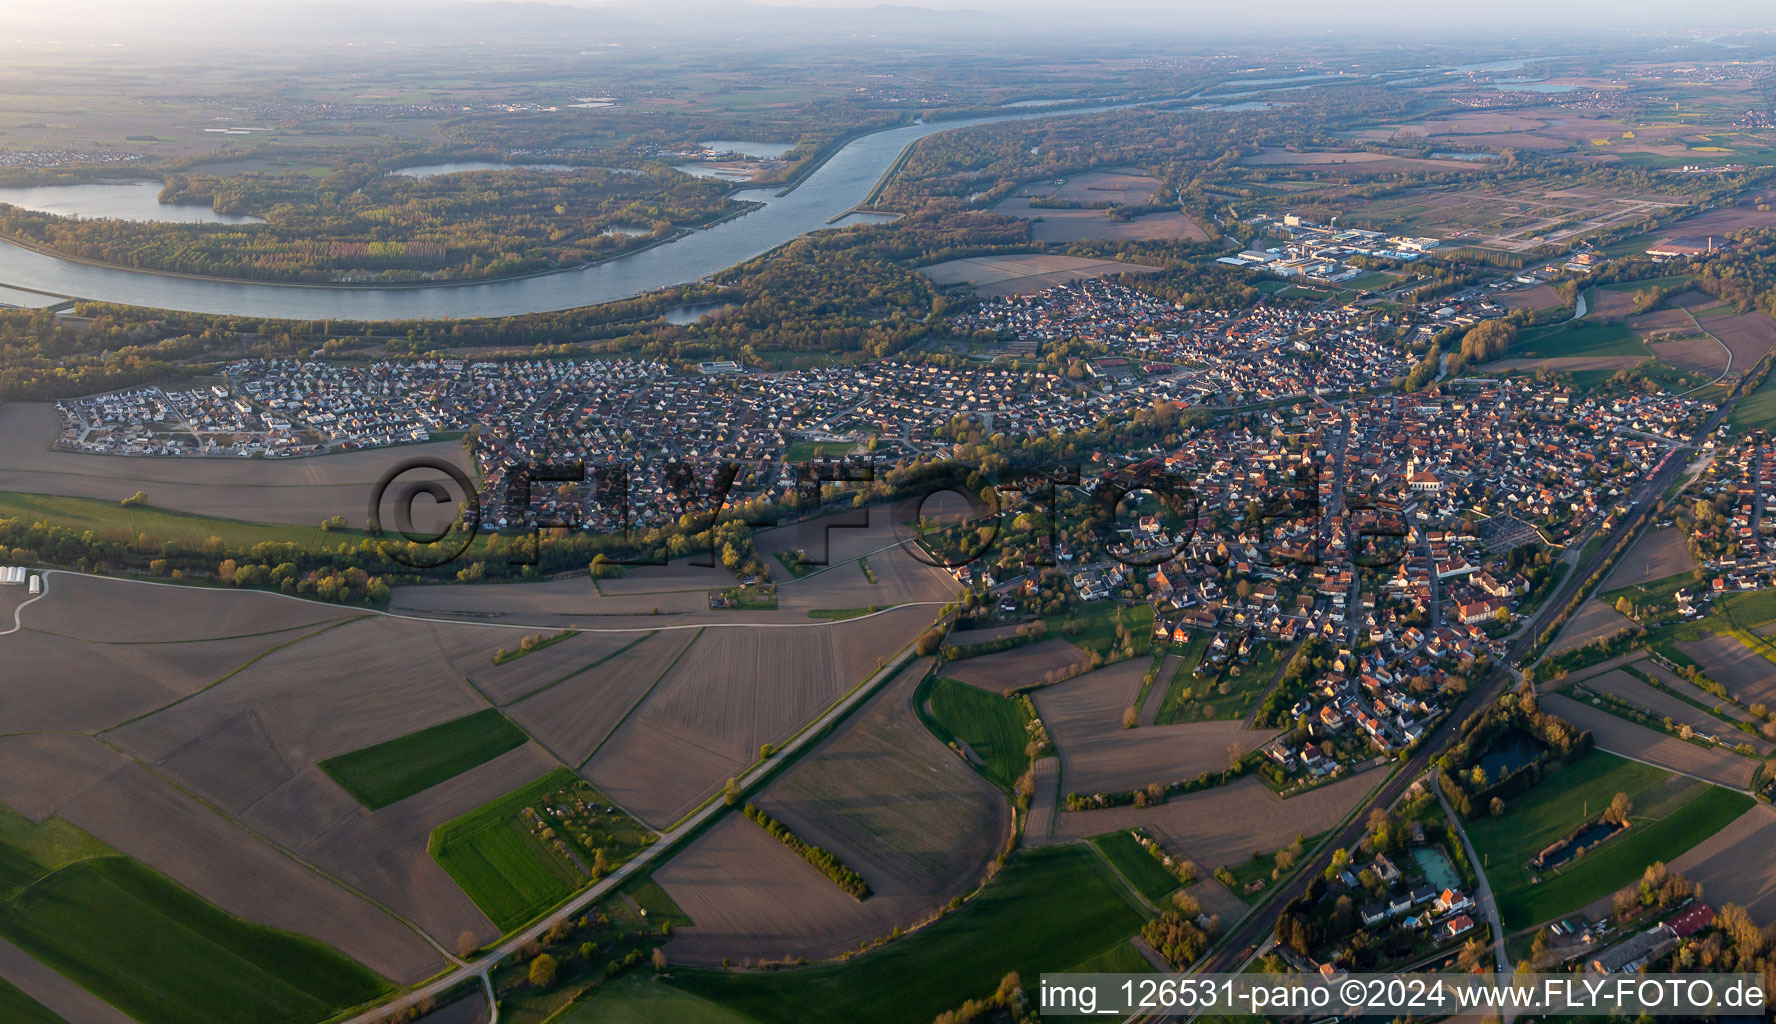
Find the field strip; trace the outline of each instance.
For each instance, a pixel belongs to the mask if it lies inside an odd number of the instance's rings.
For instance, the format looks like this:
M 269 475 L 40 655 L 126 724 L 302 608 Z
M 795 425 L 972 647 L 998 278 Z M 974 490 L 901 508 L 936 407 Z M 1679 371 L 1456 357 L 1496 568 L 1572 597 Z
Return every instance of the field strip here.
M 459 965 L 464 963 L 454 952 L 441 944 L 413 921 L 348 881 L 329 872 L 298 853 L 236 818 L 202 794 L 155 766 L 139 759 L 121 747 L 98 736 L 99 741 L 148 773 L 154 778 L 214 814 L 229 825 L 237 829 L 308 871 L 375 908 L 413 932 L 434 949 L 449 963 Z
M 720 629 L 804 629 L 847 625 L 880 615 L 891 614 L 913 607 L 943 607 L 948 601 L 910 601 L 874 612 L 839 620 L 806 619 L 784 622 L 694 622 L 653 626 L 601 627 L 570 627 L 577 633 L 633 633 L 648 629 L 654 631 Z M 430 615 L 414 615 L 368 608 L 348 608 L 354 616 L 349 622 L 368 616 L 381 616 L 417 622 L 478 626 L 535 632 L 561 629 L 560 624 L 539 624 L 492 622 L 477 619 Z M 86 579 L 141 586 L 187 589 L 182 584 L 86 574 L 69 570 L 46 569 L 41 574 L 66 574 Z M 346 607 L 273 591 L 252 590 L 244 592 L 309 604 Z M 194 588 L 208 590 L 217 588 Z
M 329 1024 L 377 1024 L 429 998 L 435 998 L 472 977 L 486 980 L 495 965 L 546 933 L 557 918 L 575 916 L 599 901 L 690 835 L 700 830 L 711 818 L 728 809 L 724 801 L 714 798 L 659 835 L 661 840 L 643 850 L 612 873 L 488 951 L 472 963 L 463 966 L 467 974 L 446 973 L 379 1006 Z M 793 760 L 793 756 L 825 735 L 826 729 L 854 709 L 915 656 L 913 644 L 907 646 L 814 722 L 786 741 L 775 757 L 754 766 L 737 780 L 741 791 L 756 785 Z M 451 955 L 451 963 L 461 962 Z
M 602 747 L 634 714 L 645 702 L 659 684 L 672 670 L 702 635 L 700 630 L 690 641 L 686 643 L 637 700 L 599 741 L 592 751 L 576 768 L 576 772 L 584 769 Z
M 632 648 L 655 635 L 655 631 L 649 631 L 644 633 L 634 641 L 550 682 L 546 683 L 532 691 L 498 706 L 503 707 L 515 705 L 538 695 L 595 668 L 628 651 Z M 475 683 L 471 676 L 470 683 Z
M 160 707 L 155 708 L 104 729 L 100 733 L 113 731 L 172 708 L 221 685 L 265 658 L 273 654 L 343 626 L 362 620 L 364 616 L 355 617 L 335 621 L 316 630 L 272 647 L 260 652 L 241 665 L 230 671 L 219 679 Z

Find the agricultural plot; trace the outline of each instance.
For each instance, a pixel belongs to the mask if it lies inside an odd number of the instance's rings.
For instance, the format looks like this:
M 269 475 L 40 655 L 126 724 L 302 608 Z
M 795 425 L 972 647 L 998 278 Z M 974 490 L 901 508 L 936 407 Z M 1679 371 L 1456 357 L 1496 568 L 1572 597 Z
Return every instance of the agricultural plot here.
M 508 713 L 569 765 L 583 765 L 698 636 L 694 631 L 673 630 L 646 634 L 614 634 L 628 644 L 607 658 L 548 685 L 507 708 Z
M 1115 832 L 1090 839 L 1091 844 L 1149 901 L 1159 902 L 1179 887 L 1179 880 L 1128 832 Z
M 1604 592 L 1666 579 L 1695 569 L 1695 563 L 1690 553 L 1686 537 L 1682 531 L 1673 527 L 1648 531 L 1618 563 L 1608 578 L 1599 589 Z
M 492 660 L 498 650 L 513 648 L 526 633 L 512 628 L 453 623 L 433 625 L 440 652 L 458 675 L 468 679 L 496 705 L 506 706 L 614 656 L 644 636 L 646 632 L 581 632 L 568 639 L 496 666 Z
M 1404 171 L 1474 171 L 1474 165 L 1463 161 L 1404 157 L 1367 151 L 1295 151 L 1267 148 L 1264 152 L 1241 159 L 1240 164 L 1247 166 L 1280 167 L 1311 173 L 1336 173 L 1340 172 L 1381 173 Z
M 1501 294 L 1498 298 L 1501 304 L 1512 310 L 1525 309 L 1534 311 L 1549 310 L 1563 307 L 1565 304 L 1553 287 L 1543 284 Z
M 111 856 L 68 865 L 11 900 L 0 922 L 1 935 L 145 1024 L 261 1024 L 265 1021 L 318 1021 L 389 990 L 387 981 L 322 945 L 239 920 L 220 911 L 131 860 Z
M 773 853 L 735 863 L 758 845 L 752 837 L 711 831 L 656 876 L 673 900 L 690 912 L 694 926 L 676 932 L 667 953 L 677 962 L 716 963 L 723 956 L 779 957 L 791 952 L 814 959 L 830 956 L 901 927 L 908 928 L 953 897 L 965 894 L 978 882 L 1012 824 L 1006 799 L 922 728 L 910 704 L 930 662 L 921 660 L 907 666 L 857 713 L 765 789 L 754 802 L 805 841 L 828 850 L 867 880 L 873 894 L 859 904 L 818 871 L 812 879 Z M 774 885 L 815 890 L 805 898 L 782 892 L 766 901 Z M 736 817 L 736 829 L 756 832 L 781 847 L 753 823 Z M 781 902 L 781 911 L 762 911 L 765 902 Z M 741 879 L 737 887 L 718 884 L 721 879 Z
M 1584 687 L 1616 696 L 1648 712 L 1656 719 L 1668 718 L 1680 726 L 1688 724 L 1700 737 L 1712 737 L 1730 747 L 1747 742 L 1759 756 L 1766 756 L 1773 750 L 1770 742 L 1760 737 L 1745 734 L 1729 723 L 1662 690 L 1655 688 L 1624 670 L 1613 670 L 1584 680 Z
M 405 736 L 320 762 L 319 766 L 367 809 L 373 810 L 415 794 L 527 742 L 527 735 L 497 710 L 488 709 Z
M 677 819 L 758 758 L 764 743 L 780 743 L 880 668 L 935 618 L 933 609 L 913 606 L 862 619 L 790 628 L 705 630 L 587 763 L 588 776 L 620 804 L 651 825 L 663 826 Z
M 163 874 L 226 912 L 287 932 L 309 936 L 326 943 L 398 982 L 413 983 L 431 975 L 441 966 L 441 958 L 423 938 L 379 908 L 263 842 L 144 769 L 119 759 L 119 767 L 98 785 L 67 803 L 61 813 L 66 820 Z
M 1513 360 L 1529 359 L 1560 360 L 1592 358 L 1639 358 L 1652 354 L 1626 325 L 1615 321 L 1589 319 L 1529 330 L 1508 353 Z
M 1711 317 L 1703 321 L 1704 326 L 1732 351 L 1734 368 L 1748 373 L 1776 342 L 1776 322 L 1765 314 L 1754 312 L 1741 315 Z
M 1653 860 L 1671 861 L 1732 821 L 1751 805 L 1750 798 L 1716 787 L 1685 781 L 1668 783 L 1669 775 L 1656 768 L 1597 751 L 1559 770 L 1530 792 L 1508 802 L 1506 814 L 1497 818 L 1480 818 L 1465 825 L 1471 839 L 1488 866 L 1488 874 L 1507 928 L 1520 928 L 1567 913 L 1634 881 Z M 1617 792 L 1625 793 L 1637 804 L 1631 828 L 1585 852 L 1578 863 L 1538 880 L 1528 861 L 1539 851 L 1600 814 Z
M 1032 293 L 1081 279 L 1092 279 L 1122 273 L 1150 273 L 1158 269 L 1148 265 L 1057 255 L 1029 255 L 968 258 L 948 261 L 919 268 L 922 273 L 940 286 L 968 283 L 974 286 L 976 293 L 984 297 Z
M 921 712 L 938 739 L 952 745 L 994 785 L 1009 791 L 1030 765 L 1025 751 L 1029 740 L 1027 716 L 1021 707 L 1011 699 L 945 678 L 938 678 L 921 690 L 924 702 Z
M 651 840 L 624 815 L 603 809 L 603 797 L 562 768 L 438 827 L 428 843 L 434 857 L 502 931 L 508 931 L 540 915 L 586 883 L 594 851 L 604 852 L 613 868 Z
M 0 938 L 0 1019 L 30 1024 L 137 1024 L 118 1010 L 5 940 Z
M 1776 375 L 1770 375 L 1749 394 L 1741 398 L 1727 418 L 1734 431 L 1776 430 Z
M 291 524 L 317 533 L 321 521 L 343 514 L 349 524 L 363 524 L 366 497 L 385 470 L 414 457 L 440 458 L 467 470 L 466 454 L 460 442 L 441 442 L 365 450 L 304 459 L 134 458 L 50 450 L 61 426 L 53 404 L 19 403 L 0 408 L 0 436 L 20 439 L 0 452 L 0 491 L 93 498 L 114 503 L 138 490 L 147 492 L 155 508 L 253 524 Z M 402 479 L 418 479 L 424 474 L 414 473 Z
M 1554 654 L 1584 646 L 1595 641 L 1608 638 L 1635 626 L 1634 621 L 1623 615 L 1607 603 L 1593 598 L 1575 615 L 1571 618 L 1549 650 Z
M 560 1020 L 562 1024 L 654 1024 L 661 1021 L 672 1021 L 678 1024 L 758 1024 L 753 1019 L 728 1008 L 673 987 L 666 982 L 639 972 L 633 972 L 612 982 L 598 986 L 590 996 L 575 1004 Z
M 1379 780 L 1363 773 L 1285 800 L 1274 795 L 1260 780 L 1248 776 L 1229 784 L 1174 797 L 1158 807 L 1140 808 L 1129 806 L 1100 810 L 1061 813 L 1055 829 L 1055 841 L 1082 839 L 1109 831 L 1144 827 L 1175 856 L 1185 856 L 1206 868 L 1243 863 L 1256 851 L 1269 851 L 1288 845 L 1298 835 L 1312 835 L 1336 825 Z
M 1766 921 L 1776 914 L 1776 859 L 1769 855 L 1776 846 L 1776 812 L 1769 805 L 1757 804 L 1729 825 L 1670 862 L 1670 869 L 1702 885 L 1705 896 L 1716 905 L 1732 902 L 1745 907 L 1756 921 Z
M 560 766 L 532 743 L 517 749 L 407 799 L 373 812 L 366 812 L 316 770 L 315 774 L 348 805 L 348 815 L 304 840 L 297 851 L 324 870 L 347 881 L 407 918 L 448 949 L 465 930 L 484 943 L 495 939 L 501 932 L 428 851 L 433 830 L 511 793 Z M 261 816 L 257 806 L 247 820 L 257 822 Z
M 1722 748 L 1702 746 L 1643 726 L 1586 702 L 1581 702 L 1555 694 L 1542 697 L 1543 709 L 1593 733 L 1598 748 L 1721 785 L 1741 789 L 1748 786 L 1756 766 L 1755 761 Z M 1718 732 L 1735 737 L 1723 727 Z
M 1151 783 L 1182 780 L 1227 767 L 1230 744 L 1237 743 L 1249 751 L 1265 744 L 1275 732 L 1246 729 L 1238 719 L 1123 728 L 1122 711 L 1133 702 L 1149 664 L 1148 659 L 1132 659 L 1035 692 L 1034 701 L 1060 756 L 1062 792 L 1090 793 L 1126 791 Z
M 760 1021 L 780 1019 L 783 1006 L 796 1006 L 799 1018 L 814 1024 L 861 1024 L 930 1019 L 970 998 L 987 997 L 1005 974 L 1015 970 L 1028 979 L 1061 965 L 1079 964 L 1124 942 L 1142 924 L 1142 916 L 1124 901 L 1100 860 L 1090 850 L 1074 847 L 1036 850 L 1017 854 L 983 892 L 957 911 L 870 954 L 842 963 L 781 972 L 675 971 L 670 985 Z M 921 979 L 916 987 L 906 984 L 908 978 Z
M 1007 650 L 965 659 L 946 665 L 943 673 L 948 677 L 996 694 L 1015 689 L 1055 683 L 1084 671 L 1091 664 L 1089 655 L 1074 644 L 1051 634 L 1051 638 Z
M 1729 692 L 1742 704 L 1764 703 L 1776 706 L 1776 665 L 1757 651 L 1730 635 L 1708 634 L 1697 640 L 1677 642 L 1675 646 L 1682 653 L 1699 663 L 1706 674 L 1724 684 Z

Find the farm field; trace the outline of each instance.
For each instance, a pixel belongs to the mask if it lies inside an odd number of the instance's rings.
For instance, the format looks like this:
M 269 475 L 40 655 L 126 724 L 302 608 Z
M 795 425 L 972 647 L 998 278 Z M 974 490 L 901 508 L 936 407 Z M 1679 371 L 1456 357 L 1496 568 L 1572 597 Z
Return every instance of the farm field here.
M 567 764 L 583 765 L 700 635 L 692 631 L 662 631 L 650 634 L 614 634 L 628 644 L 609 657 L 551 683 L 506 708 L 507 712 Z
M 1741 703 L 1747 705 L 1754 703 L 1776 704 L 1776 664 L 1732 636 L 1708 634 L 1697 640 L 1676 642 L 1677 649 L 1702 665 L 1705 673 L 1724 684 L 1729 692 Z
M 1728 416 L 1728 422 L 1735 431 L 1776 430 L 1776 375 L 1768 376 L 1755 389 L 1740 400 Z
M 675 1024 L 759 1024 L 754 1019 L 717 1003 L 699 997 L 665 982 L 638 972 L 634 972 L 598 987 L 590 997 L 581 1001 L 560 1018 L 560 1024 L 655 1024 L 662 1021 L 671 1021 Z
M 1179 887 L 1179 880 L 1172 874 L 1128 832 L 1115 832 L 1090 839 L 1091 844 L 1105 856 L 1121 875 L 1129 881 L 1146 898 L 1157 903 Z
M 503 932 L 535 917 L 586 884 L 595 856 L 603 855 L 614 869 L 654 839 L 623 813 L 604 811 L 606 798 L 562 767 L 435 829 L 428 846 L 437 861 Z
M 942 742 L 956 744 L 968 759 L 990 782 L 1009 792 L 1030 764 L 1024 749 L 1028 743 L 1027 718 L 1022 708 L 1011 699 L 946 678 L 937 678 L 920 690 L 921 710 L 927 724 Z
M 1701 746 L 1646 727 L 1590 704 L 1551 694 L 1541 699 L 1546 709 L 1580 728 L 1592 731 L 1599 749 L 1649 762 L 1660 767 L 1729 787 L 1742 788 L 1748 786 L 1756 766 L 1755 761 L 1725 749 Z M 1723 728 L 1717 731 L 1734 740 L 1741 734 Z
M 1588 319 L 1582 321 L 1528 330 L 1519 342 L 1511 348 L 1508 354 L 1513 360 L 1529 359 L 1560 360 L 1605 357 L 1639 358 L 1652 354 L 1625 324 L 1614 321 Z
M 1648 531 L 1620 560 L 1608 578 L 1598 589 L 1603 592 L 1665 579 L 1693 570 L 1696 566 L 1688 548 L 1687 537 L 1675 527 Z
M 0 924 L 0 934 L 146 1024 L 261 1024 L 265 1021 L 318 1021 L 389 990 L 386 981 L 320 944 L 244 922 L 215 909 L 135 861 L 107 856 L 66 866 L 12 899 Z
M 1288 845 L 1298 835 L 1313 835 L 1337 824 L 1380 779 L 1365 772 L 1284 800 L 1253 777 L 1172 798 L 1159 807 L 1141 808 L 1130 806 L 1099 810 L 1060 813 L 1054 834 L 1056 842 L 1087 838 L 1111 831 L 1143 827 L 1173 855 L 1187 857 L 1207 869 L 1246 862 L 1255 850 L 1272 850 Z
M 1062 792 L 1091 793 L 1124 791 L 1149 784 L 1194 778 L 1204 772 L 1226 768 L 1230 743 L 1239 742 L 1245 750 L 1257 749 L 1274 736 L 1274 731 L 1246 729 L 1239 720 L 1184 723 L 1123 728 L 1121 716 L 1137 695 L 1151 660 L 1138 657 L 1034 692 L 1033 699 L 1061 758 Z
M 908 665 L 849 720 L 767 787 L 753 802 L 805 841 L 831 851 L 846 865 L 864 876 L 873 893 L 860 904 L 753 823 L 737 815 L 707 832 L 656 876 L 668 896 L 691 914 L 693 926 L 676 931 L 667 953 L 677 962 L 715 964 L 724 956 L 773 958 L 793 954 L 815 959 L 831 956 L 900 927 L 908 928 L 953 897 L 967 893 L 979 880 L 1011 824 L 1006 799 L 926 731 L 911 712 L 912 697 L 931 662 L 923 658 Z
M 924 1021 L 971 998 L 989 996 L 1005 973 L 1015 970 L 1027 980 L 1083 961 L 1118 945 L 1139 929 L 1143 917 L 1124 901 L 1095 854 L 1078 846 L 1019 852 L 981 894 L 931 925 L 852 961 L 800 970 L 764 973 L 676 970 L 670 985 L 762 1021 L 779 1019 L 784 1006 L 793 1005 L 809 1024 Z M 917 986 L 906 985 L 907 978 L 921 979 Z
M 1588 688 L 1613 695 L 1649 712 L 1656 719 L 1668 718 L 1680 725 L 1688 724 L 1698 735 L 1716 738 L 1731 748 L 1745 742 L 1761 757 L 1771 753 L 1773 745 L 1762 737 L 1747 735 L 1723 719 L 1692 705 L 1672 694 L 1656 688 L 1623 670 L 1619 669 L 1584 679 L 1583 685 Z M 1635 668 L 1645 672 L 1645 662 Z
M 945 676 L 997 694 L 1008 690 L 1058 682 L 1084 671 L 1091 665 L 1089 655 L 1073 643 L 1052 633 L 1049 638 L 1009 649 L 960 660 L 945 666 Z
M 304 459 L 130 458 L 49 450 L 61 427 L 53 404 L 17 403 L 0 408 L 0 436 L 20 439 L 0 452 L 0 491 L 97 499 L 115 503 L 139 490 L 147 492 L 154 508 L 252 524 L 286 524 L 305 528 L 304 537 L 314 542 L 320 522 L 335 515 L 344 515 L 349 524 L 363 524 L 366 497 L 385 470 L 414 457 L 439 458 L 468 470 L 465 451 L 460 443 L 444 441 L 350 452 Z M 198 536 L 199 541 L 218 531 L 211 529 Z M 402 479 L 418 479 L 424 474 L 414 473 Z
M 1673 870 L 1701 884 L 1708 899 L 1716 905 L 1731 902 L 1744 906 L 1758 922 L 1768 920 L 1776 913 L 1776 860 L 1769 855 L 1776 846 L 1776 812 L 1769 805 L 1757 804 L 1730 824 L 1669 863 Z
M 1498 301 L 1510 310 L 1525 309 L 1535 311 L 1556 309 L 1565 305 L 1558 293 L 1552 286 L 1543 284 L 1503 293 L 1498 297 Z
M 1548 776 L 1538 787 L 1508 803 L 1504 816 L 1471 820 L 1465 826 L 1475 847 L 1488 864 L 1488 874 L 1508 929 L 1525 927 L 1571 911 L 1634 881 L 1653 860 L 1671 861 L 1739 816 L 1752 804 L 1750 798 L 1716 787 L 1671 777 L 1667 772 L 1598 750 Z M 1636 805 L 1635 826 L 1584 854 L 1578 863 L 1534 885 L 1528 861 L 1541 849 L 1602 812 L 1616 792 L 1627 793 Z
M 373 810 L 419 792 L 525 743 L 527 735 L 496 709 L 487 709 L 425 730 L 320 762 L 320 767 L 366 808 Z
M 765 743 L 780 743 L 865 680 L 912 641 L 935 617 L 935 609 L 911 606 L 872 617 L 789 628 L 704 630 L 585 765 L 592 781 L 642 821 L 659 828 L 679 818 L 760 756 Z
M 21 990 L 4 979 L 0 979 L 0 1018 L 16 1024 L 68 1024 L 63 1018 L 55 1014 Z
M 1029 294 L 1072 281 L 1097 278 L 1123 273 L 1150 273 L 1158 269 L 1149 265 L 1056 255 L 979 257 L 952 260 L 919 268 L 921 272 L 940 286 L 968 283 L 982 297 Z
M 1623 615 L 1604 601 L 1593 598 L 1587 602 L 1581 610 L 1571 618 L 1549 651 L 1554 654 L 1580 647 L 1597 640 L 1607 638 L 1635 626 L 1634 621 Z

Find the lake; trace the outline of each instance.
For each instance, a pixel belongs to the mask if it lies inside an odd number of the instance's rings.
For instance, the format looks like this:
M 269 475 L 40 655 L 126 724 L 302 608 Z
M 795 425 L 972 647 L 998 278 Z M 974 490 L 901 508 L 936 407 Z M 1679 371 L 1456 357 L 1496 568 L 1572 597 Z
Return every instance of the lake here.
M 0 187 L 0 202 L 43 213 L 84 218 L 109 218 L 140 222 L 236 224 L 264 223 L 262 219 L 252 216 L 217 213 L 208 205 L 159 203 L 158 196 L 164 185 L 159 181 L 136 180 L 70 185 Z
M 1030 112 L 907 125 L 862 136 L 845 145 L 785 196 L 767 188 L 738 193 L 736 198 L 764 203 L 757 210 L 667 243 L 575 270 L 529 277 L 431 287 L 286 286 L 177 277 L 81 263 L 0 243 L 0 282 L 57 294 L 155 308 L 267 318 L 377 320 L 490 317 L 583 307 L 703 279 L 822 227 L 862 202 L 904 149 L 914 141 L 943 131 L 1006 120 L 1074 115 L 1111 108 L 1095 107 L 1056 113 Z
M 1520 729 L 1511 728 L 1496 738 L 1476 764 L 1484 770 L 1489 782 L 1494 782 L 1532 762 L 1542 755 L 1544 747 L 1535 737 Z

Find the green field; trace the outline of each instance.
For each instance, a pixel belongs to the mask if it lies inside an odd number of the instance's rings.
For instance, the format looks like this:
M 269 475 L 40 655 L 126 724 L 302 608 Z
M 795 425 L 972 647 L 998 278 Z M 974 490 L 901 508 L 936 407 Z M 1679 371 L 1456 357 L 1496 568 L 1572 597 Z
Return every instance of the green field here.
M 50 1011 L 12 984 L 0 977 L 0 1019 L 10 1024 L 69 1024 L 64 1019 Z
M 1091 842 L 1144 897 L 1156 903 L 1181 886 L 1179 880 L 1128 832 L 1122 831 L 1094 837 Z
M 358 751 L 322 761 L 319 766 L 367 809 L 377 809 L 422 791 L 524 744 L 529 737 L 498 710 L 488 709 Z
M 651 878 L 646 878 L 638 883 L 634 882 L 626 883 L 623 892 L 647 913 L 647 923 L 656 928 L 664 922 L 669 922 L 675 927 L 687 926 L 694 923 L 658 884 Z
M 1084 650 L 1101 654 L 1108 660 L 1114 648 L 1116 627 L 1120 623 L 1135 636 L 1134 651 L 1137 655 L 1147 653 L 1151 648 L 1153 620 L 1153 607 L 1145 603 L 1124 609 L 1117 608 L 1114 601 L 1104 600 L 1089 603 L 1074 609 L 1071 613 L 1048 616 L 1044 618 L 1048 631 L 1046 635 L 1052 638 L 1063 638 Z M 1071 623 L 1077 630 L 1069 636 L 1067 629 Z
M 1714 833 L 1752 806 L 1750 798 L 1718 787 L 1683 785 L 1683 800 L 1666 800 L 1657 785 L 1672 777 L 1662 770 L 1596 750 L 1550 775 L 1534 789 L 1507 802 L 1507 813 L 1497 818 L 1481 818 L 1465 825 L 1496 894 L 1506 928 L 1514 930 L 1568 913 L 1633 882 L 1653 861 L 1669 861 Z M 1534 884 L 1528 861 L 1543 848 L 1602 812 L 1616 792 L 1625 792 L 1636 802 L 1632 828 L 1589 851 L 1562 870 Z
M 927 927 L 845 963 L 769 973 L 676 970 L 671 985 L 761 1021 L 785 1020 L 785 1008 L 794 1007 L 794 1019 L 811 1024 L 861 1024 L 874 1021 L 925 1022 L 968 999 L 989 996 L 1007 972 L 1017 971 L 1026 986 L 1034 986 L 1042 972 L 1061 970 L 1107 953 L 1135 933 L 1144 919 L 1122 899 L 1095 853 L 1079 847 L 1055 846 L 1019 852 L 978 897 Z
M 65 866 L 10 901 L 0 916 L 0 935 L 144 1024 L 258 1024 L 318 1021 L 391 990 L 390 985 L 367 969 L 319 943 L 234 918 L 146 867 L 124 857 L 103 857 Z
M 311 526 L 280 525 L 193 515 L 146 506 L 122 507 L 119 502 L 130 494 L 120 493 L 117 501 L 0 491 L 0 519 L 40 520 L 79 529 L 90 529 L 103 536 L 132 538 L 145 533 L 157 541 L 170 540 L 199 545 L 216 536 L 230 549 L 242 549 L 266 542 L 298 544 L 306 548 L 337 546 L 342 541 L 355 541 L 367 536 L 360 530 L 321 531 L 318 523 Z
M 562 768 L 438 827 L 432 834 L 428 846 L 433 857 L 503 933 L 531 920 L 567 898 L 587 881 L 582 870 L 531 832 L 523 817 L 524 809 L 573 781 L 572 773 Z
M 1626 325 L 1618 321 L 1587 319 L 1527 331 L 1506 355 L 1510 358 L 1568 358 L 1614 356 L 1649 356 L 1653 353 Z
M 559 1024 L 658 1024 L 669 1021 L 673 1024 L 756 1024 L 753 1019 L 640 972 L 633 972 L 614 981 L 603 984 L 559 1019 Z
M 971 761 L 979 771 L 1001 788 L 1010 790 L 1028 767 L 1026 719 L 1022 706 L 1014 700 L 947 678 L 939 678 L 929 683 L 920 706 L 928 710 L 926 720 L 938 737 L 947 743 L 955 741 L 965 744 L 979 761 Z
M 1776 373 L 1772 373 L 1754 390 L 1740 399 L 1728 417 L 1728 422 L 1735 431 L 1776 430 Z
M 63 819 L 51 817 L 39 826 L 7 807 L 0 805 L 0 900 L 9 899 L 33 883 L 62 867 L 87 859 L 114 855 L 116 851 Z

